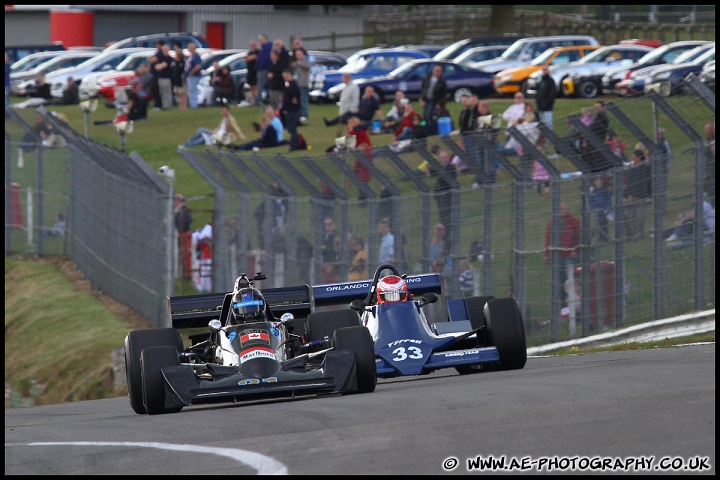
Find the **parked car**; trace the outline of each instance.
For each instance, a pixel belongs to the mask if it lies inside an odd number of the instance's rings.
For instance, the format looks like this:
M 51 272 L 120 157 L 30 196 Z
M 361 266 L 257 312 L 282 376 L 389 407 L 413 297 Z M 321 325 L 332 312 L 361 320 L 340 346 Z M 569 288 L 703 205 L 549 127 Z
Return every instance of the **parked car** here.
M 398 67 L 412 60 L 424 58 L 430 58 L 428 54 L 421 51 L 402 48 L 371 48 L 358 51 L 347 58 L 347 64 L 336 71 L 322 73 L 311 77 L 311 85 L 310 100 L 314 102 L 335 101 L 339 96 L 342 86 L 334 90 L 337 94 L 329 95 L 329 90 L 333 87 L 342 83 L 342 76 L 346 73 L 350 73 L 354 79 L 368 78 L 389 73 Z
M 602 48 L 599 46 L 582 45 L 574 46 L 556 47 L 550 48 L 532 61 L 529 65 L 511 68 L 498 72 L 494 77 L 493 82 L 496 93 L 500 95 L 512 95 L 519 91 L 526 95 L 528 86 L 527 81 L 528 77 L 533 73 L 542 69 L 543 66 L 550 66 L 563 65 L 577 61 L 593 51 Z
M 495 59 L 477 63 L 470 65 L 474 68 L 494 74 L 506 69 L 526 65 L 549 48 L 556 47 L 578 45 L 601 45 L 594 37 L 586 35 L 561 35 L 559 36 L 529 37 L 518 40 L 511 45 L 501 56 Z
M 23 72 L 11 73 L 10 77 L 11 81 L 11 95 L 22 96 L 33 95 L 35 91 L 35 80 L 39 74 L 45 75 L 59 69 L 76 66 L 86 60 L 99 54 L 99 52 L 87 52 L 73 51 L 63 55 L 56 56 L 42 63 L 37 67 Z
M 685 93 L 683 85 L 685 78 L 691 73 L 698 75 L 707 63 L 715 60 L 715 48 L 714 46 L 692 60 L 687 62 L 657 67 L 644 82 L 644 89 L 654 89 L 664 96 L 669 96 L 680 93 Z
M 154 47 L 156 42 L 160 40 L 171 46 L 176 42 L 180 42 L 184 50 L 191 41 L 199 48 L 210 48 L 209 44 L 200 34 L 192 32 L 177 32 L 175 33 L 159 33 L 129 37 L 112 43 L 106 47 L 105 51 L 134 47 Z
M 29 55 L 46 52 L 57 51 L 66 51 L 66 47 L 60 41 L 48 44 L 13 46 L 5 46 L 5 53 L 7 53 L 9 58 L 9 62 L 13 67 L 13 71 L 21 65 L 18 63 Z M 18 67 L 14 67 L 17 63 Z
M 408 99 L 415 100 L 420 97 L 423 77 L 437 65 L 443 65 L 443 74 L 447 82 L 449 98 L 459 103 L 463 94 L 475 92 L 479 97 L 488 97 L 494 93 L 492 86 L 492 76 L 485 72 L 479 72 L 451 61 L 440 61 L 432 59 L 419 59 L 404 64 L 387 75 L 354 80 L 354 84 L 358 86 L 362 93 L 367 85 L 373 87 L 381 102 L 392 101 L 397 90 L 403 91 Z M 339 91 L 332 91 L 339 88 L 339 85 L 329 90 L 329 95 L 333 97 L 339 96 Z
M 707 62 L 698 76 L 699 81 L 706 85 L 712 92 L 715 92 L 715 61 Z
M 657 71 L 689 65 L 689 68 L 680 68 L 677 72 L 678 75 L 685 72 L 680 79 L 675 81 L 673 86 L 677 86 L 688 72 L 699 73 L 705 63 L 714 57 L 714 42 L 709 42 L 688 50 L 687 50 L 670 62 L 663 64 L 651 66 L 635 70 L 631 72 L 627 79 L 620 81 L 616 86 L 616 90 L 623 93 L 623 95 L 630 95 L 643 92 L 648 81 L 654 76 Z M 699 65 L 691 64 L 701 57 L 705 57 Z M 711 49 L 712 58 L 706 56 Z M 670 92 L 665 91 L 668 96 Z
M 243 86 L 247 78 L 247 65 L 245 61 L 247 54 L 247 49 L 243 49 L 236 53 L 229 55 L 218 62 L 221 68 L 228 66 L 234 83 L 234 92 L 237 92 L 239 87 Z M 197 95 L 201 96 L 204 90 L 209 87 L 212 74 L 214 70 L 212 63 L 206 69 L 202 70 L 202 76 L 198 85 L 198 90 Z
M 201 71 L 211 67 L 215 61 L 220 61 L 229 56 L 239 53 L 243 53 L 247 54 L 247 49 L 211 49 L 203 54 L 201 54 Z
M 578 95 L 584 98 L 594 98 L 600 90 L 600 82 L 603 74 L 615 66 L 626 64 L 628 65 L 636 61 L 652 49 L 652 47 L 637 45 L 612 45 L 597 49 L 580 60 L 564 65 L 555 66 L 550 68 L 550 76 L 555 82 L 559 96 L 574 96 Z M 537 71 L 529 76 L 527 93 L 530 97 L 535 95 L 537 86 L 542 76 L 542 71 Z M 570 85 L 566 85 L 563 92 L 563 83 L 566 78 L 577 79 L 581 77 L 587 79 L 582 83 L 574 82 Z
M 156 52 L 152 49 L 146 49 L 132 54 L 120 62 L 114 70 L 105 70 L 87 75 L 81 81 L 79 87 L 79 93 L 81 100 L 98 96 L 105 98 L 109 103 L 114 101 L 116 87 L 121 87 L 128 86 L 131 79 L 135 77 L 135 73 L 141 62 L 146 61 Z
M 467 50 L 453 59 L 453 61 L 461 65 L 468 65 L 471 63 L 494 59 L 499 57 L 511 45 L 496 45 L 492 46 L 473 47 Z
M 435 55 L 444 49 L 448 45 L 423 44 L 403 44 L 392 48 L 404 48 L 410 50 L 418 50 L 427 53 L 431 58 Z
M 455 42 L 449 45 L 435 55 L 432 59 L 439 60 L 455 60 L 459 55 L 472 48 L 488 46 L 511 45 L 515 42 L 525 37 L 514 35 L 507 35 L 505 36 L 498 36 L 478 37 L 466 38 Z
M 607 94 L 611 94 L 624 95 L 624 93 L 616 90 L 617 84 L 628 77 L 633 71 L 650 66 L 668 63 L 684 52 L 707 42 L 699 40 L 673 42 L 663 45 L 649 52 L 635 63 L 628 66 L 619 66 L 610 70 L 604 74 L 601 80 L 602 93 Z
M 21 59 L 11 63 L 11 73 L 20 73 L 35 68 L 41 64 L 55 57 L 69 53 L 66 49 L 60 49 L 59 50 L 41 51 L 27 54 L 21 58 Z
M 93 73 L 98 72 L 115 70 L 120 63 L 131 54 L 140 51 L 147 51 L 147 48 L 123 48 L 104 52 L 94 57 L 89 59 L 75 67 L 61 69 L 51 73 L 46 76 L 46 82 L 51 85 L 51 93 L 53 97 L 62 98 L 62 92 L 66 85 L 68 77 L 72 77 L 77 81 L 81 81 L 86 76 Z

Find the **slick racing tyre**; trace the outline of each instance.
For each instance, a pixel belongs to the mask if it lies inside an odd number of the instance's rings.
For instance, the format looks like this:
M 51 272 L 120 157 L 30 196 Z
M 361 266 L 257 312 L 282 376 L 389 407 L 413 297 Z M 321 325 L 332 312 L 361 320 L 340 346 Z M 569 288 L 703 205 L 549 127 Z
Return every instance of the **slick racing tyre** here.
M 166 408 L 165 393 L 165 381 L 162 373 L 162 369 L 169 366 L 175 366 L 180 364 L 177 349 L 173 346 L 146 347 L 141 354 L 141 362 L 142 388 L 143 400 L 146 410 L 149 415 L 179 412 L 183 407 Z
M 497 347 L 500 359 L 498 369 L 505 370 L 521 369 L 525 366 L 527 358 L 527 352 L 525 332 L 523 318 L 517 301 L 513 298 L 501 298 L 489 300 L 486 305 L 484 314 L 487 327 L 487 341 L 488 345 Z
M 305 331 L 306 337 L 306 342 L 321 340 L 326 337 L 329 339 L 333 339 L 333 332 L 339 328 L 356 326 L 360 326 L 360 318 L 355 310 L 347 309 L 320 312 L 315 312 L 308 315 Z M 318 351 L 323 349 L 323 347 L 314 347 L 312 351 Z
M 485 304 L 490 300 L 495 299 L 495 296 L 477 296 L 465 298 L 465 302 L 472 328 L 474 329 L 483 328 L 477 333 L 478 345 L 482 346 L 486 345 L 486 333 L 485 329 L 486 323 L 484 313 Z M 463 375 L 480 372 L 484 370 L 482 365 L 464 365 L 455 367 L 459 374 Z
M 333 345 L 336 350 L 350 350 L 355 353 L 356 361 L 356 367 L 357 393 L 369 393 L 375 390 L 377 379 L 375 360 L 374 346 L 372 338 L 368 329 L 363 326 L 353 326 L 336 329 L 333 335 Z
M 172 328 L 159 328 L 155 329 L 149 329 L 132 331 L 125 337 L 125 359 L 128 396 L 132 409 L 138 414 L 147 414 L 143 401 L 141 366 L 140 362 L 142 350 L 148 347 L 159 346 L 171 346 L 175 347 L 177 351 L 183 351 L 183 346 L 182 339 L 178 331 Z

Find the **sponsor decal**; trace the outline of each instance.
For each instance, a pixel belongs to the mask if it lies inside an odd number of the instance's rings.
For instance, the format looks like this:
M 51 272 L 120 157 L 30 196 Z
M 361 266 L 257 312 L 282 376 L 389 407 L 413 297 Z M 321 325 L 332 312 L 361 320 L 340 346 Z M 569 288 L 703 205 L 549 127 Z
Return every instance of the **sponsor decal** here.
M 280 333 L 278 329 L 274 327 L 270 329 L 271 332 L 275 337 L 280 338 Z
M 228 340 L 231 342 L 235 339 L 237 332 L 233 331 L 228 335 Z
M 257 385 L 261 383 L 278 383 L 278 377 L 269 377 L 260 379 L 252 378 L 240 380 L 237 384 L 240 386 L 253 385 Z
M 364 283 L 351 284 L 335 285 L 326 287 L 325 291 L 329 292 L 340 291 L 360 289 L 366 289 L 370 288 L 371 284 L 366 282 Z
M 243 363 L 250 360 L 258 358 L 269 358 L 275 360 L 277 360 L 276 356 L 273 350 L 263 347 L 255 347 L 244 350 L 240 354 L 240 362 Z
M 266 330 L 259 329 L 255 330 L 246 330 L 241 333 L 240 338 L 241 344 L 244 346 L 248 344 L 262 344 L 269 345 L 270 341 L 269 332 Z
M 461 357 L 465 355 L 472 355 L 480 353 L 480 349 L 471 349 L 467 350 L 463 350 L 448 352 L 439 352 L 438 355 L 442 355 L 446 357 Z
M 391 347 L 405 343 L 409 343 L 420 344 L 422 343 L 422 340 L 412 339 L 401 339 L 403 340 L 399 340 L 392 342 L 388 343 L 388 347 Z

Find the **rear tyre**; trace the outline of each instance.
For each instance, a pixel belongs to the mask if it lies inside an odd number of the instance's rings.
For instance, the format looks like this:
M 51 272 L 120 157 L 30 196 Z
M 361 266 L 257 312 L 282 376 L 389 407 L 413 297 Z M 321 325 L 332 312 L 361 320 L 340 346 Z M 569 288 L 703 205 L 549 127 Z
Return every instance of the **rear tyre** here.
M 177 351 L 183 351 L 183 344 L 182 339 L 178 331 L 172 328 L 159 328 L 155 329 L 149 329 L 132 331 L 125 337 L 125 353 L 126 375 L 129 401 L 132 408 L 137 414 L 147 414 L 143 401 L 141 365 L 141 354 L 144 348 L 159 346 L 171 346 L 175 347 Z
M 589 99 L 595 98 L 598 94 L 599 89 L 596 83 L 592 81 L 588 80 L 584 80 L 579 83 L 578 89 L 578 93 L 582 98 Z
M 484 328 L 486 324 L 484 313 L 484 305 L 490 300 L 495 299 L 495 296 L 477 296 L 465 298 L 466 307 L 470 319 L 471 325 L 473 329 Z M 462 375 L 481 372 L 483 369 L 482 365 L 463 365 L 455 367 L 455 368 L 458 373 Z M 478 341 L 478 345 L 483 345 L 484 343 L 485 333 L 484 330 L 477 333 Z
M 488 344 L 497 348 L 500 358 L 498 369 L 503 370 L 521 369 L 525 366 L 527 358 L 527 352 L 525 332 L 523 318 L 517 301 L 513 298 L 490 299 L 485 305 L 484 314 L 487 330 L 487 340 Z
M 360 326 L 360 319 L 358 315 L 354 310 L 348 309 L 336 310 L 320 312 L 316 312 L 309 314 L 306 322 L 305 333 L 307 342 L 321 340 L 326 337 L 329 339 L 333 339 L 333 334 L 338 328 Z M 323 347 L 315 347 L 313 351 L 321 350 Z
M 145 348 L 141 354 L 142 388 L 143 400 L 146 410 L 149 415 L 179 412 L 183 407 L 166 408 L 165 403 L 165 381 L 162 372 L 163 368 L 180 364 L 177 349 L 173 346 L 159 346 Z
M 369 393 L 375 390 L 377 379 L 377 373 L 375 363 L 375 357 L 373 340 L 368 329 L 364 326 L 341 327 L 333 332 L 333 343 L 336 350 L 349 350 L 355 352 L 356 362 L 356 373 L 357 393 Z

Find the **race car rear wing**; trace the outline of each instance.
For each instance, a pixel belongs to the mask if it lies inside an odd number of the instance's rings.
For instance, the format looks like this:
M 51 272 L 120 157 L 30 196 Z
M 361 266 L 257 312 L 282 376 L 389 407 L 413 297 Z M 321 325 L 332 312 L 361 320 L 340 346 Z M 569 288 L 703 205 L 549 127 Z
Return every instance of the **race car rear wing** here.
M 212 293 L 206 294 L 168 297 L 171 315 L 172 328 L 180 329 L 206 327 L 211 319 L 219 319 L 223 323 L 229 312 L 232 293 Z M 272 315 L 278 320 L 285 313 L 291 313 L 297 318 L 305 318 L 312 310 L 312 304 L 311 291 L 308 285 L 262 289 L 261 290 Z
M 321 285 L 312 287 L 314 302 L 315 307 L 335 305 L 346 303 L 348 304 L 352 301 L 358 299 L 365 299 L 370 291 L 372 284 L 372 280 L 365 280 L 361 281 L 349 282 Z M 409 276 L 405 278 L 410 293 L 414 296 L 420 296 L 428 292 L 433 292 L 437 294 L 441 294 L 441 286 L 439 274 L 424 274 Z

